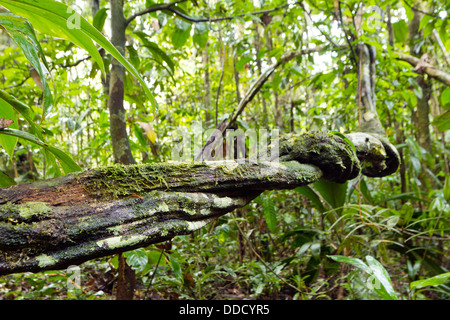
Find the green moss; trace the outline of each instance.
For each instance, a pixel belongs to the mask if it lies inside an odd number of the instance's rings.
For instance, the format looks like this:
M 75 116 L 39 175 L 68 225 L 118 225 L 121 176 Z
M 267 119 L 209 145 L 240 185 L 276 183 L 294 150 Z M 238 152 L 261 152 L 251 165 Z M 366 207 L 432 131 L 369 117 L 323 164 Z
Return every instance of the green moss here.
M 47 203 L 39 202 L 28 202 L 30 203 L 26 203 L 19 206 L 19 214 L 22 218 L 26 219 L 44 214 L 45 214 L 51 211 L 51 207 L 46 204 Z

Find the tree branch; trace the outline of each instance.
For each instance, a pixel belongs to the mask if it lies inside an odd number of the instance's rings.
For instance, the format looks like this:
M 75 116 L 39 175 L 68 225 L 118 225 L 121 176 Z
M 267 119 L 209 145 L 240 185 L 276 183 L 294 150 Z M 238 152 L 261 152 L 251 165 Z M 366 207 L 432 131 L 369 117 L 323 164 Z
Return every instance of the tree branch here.
M 127 19 L 126 24 L 127 25 L 137 17 L 152 12 L 158 11 L 167 10 L 182 18 L 186 20 L 194 23 L 207 22 L 217 22 L 229 20 L 233 20 L 240 17 L 244 17 L 250 15 L 254 15 L 265 14 L 280 10 L 288 7 L 292 5 L 297 5 L 301 3 L 301 1 L 296 2 L 292 4 L 285 4 L 274 8 L 263 10 L 256 11 L 251 13 L 245 13 L 234 16 L 219 17 L 215 17 L 195 18 L 187 15 L 175 9 L 174 6 L 178 3 L 184 2 L 188 0 L 182 0 L 178 1 L 175 1 L 171 3 L 159 5 L 145 9 L 144 10 L 133 15 Z
M 421 13 L 425 15 L 426 15 L 439 19 L 443 20 L 447 20 L 448 18 L 449 17 L 443 18 L 442 18 L 438 15 L 423 11 L 414 6 L 409 3 L 407 2 L 409 1 L 404 0 L 404 2 L 407 6 L 411 8 L 411 10 Z
M 450 86 L 450 74 L 436 68 L 432 65 L 428 63 L 421 61 L 421 59 L 411 56 L 407 54 L 397 52 L 394 54 L 398 55 L 397 60 L 405 61 L 412 65 L 412 66 L 417 67 L 420 61 L 421 64 L 416 72 L 421 73 L 425 73 L 448 86 Z
M 153 12 L 165 10 L 171 10 L 171 7 L 179 3 L 185 2 L 188 0 L 179 0 L 166 4 L 155 5 L 155 6 L 147 8 L 131 16 L 126 20 L 125 25 L 126 26 L 139 16 L 140 16 Z

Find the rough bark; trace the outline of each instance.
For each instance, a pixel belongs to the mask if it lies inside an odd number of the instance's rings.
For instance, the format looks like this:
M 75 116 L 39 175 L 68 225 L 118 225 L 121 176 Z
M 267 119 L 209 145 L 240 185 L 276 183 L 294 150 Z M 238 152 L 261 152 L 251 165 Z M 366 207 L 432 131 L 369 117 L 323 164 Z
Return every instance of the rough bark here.
M 350 134 L 345 137 L 326 133 L 316 133 L 303 135 L 287 135 L 280 139 L 280 161 L 248 162 L 242 164 L 232 161 L 177 163 L 159 163 L 155 164 L 103 167 L 52 179 L 0 189 L 0 275 L 28 271 L 34 272 L 63 268 L 95 258 L 126 251 L 170 239 L 177 235 L 188 234 L 206 225 L 218 217 L 246 204 L 265 190 L 280 189 L 289 189 L 312 183 L 322 178 L 339 182 L 355 178 L 360 172 L 372 176 L 382 176 L 394 172 L 398 166 L 398 155 L 394 147 L 384 140 L 372 135 L 361 133 Z
M 210 61 L 207 48 L 202 51 L 202 56 L 204 67 L 204 90 L 205 94 L 203 100 L 204 98 L 205 123 L 206 122 L 207 124 L 211 123 L 212 119 L 211 100 L 211 83 L 209 69 L 209 65 Z
M 416 129 L 415 134 L 418 144 L 430 153 L 432 152 L 430 131 L 429 110 L 429 101 L 431 94 L 431 83 L 422 75 L 417 75 L 416 81 L 421 89 L 421 95 L 417 100 L 417 104 L 412 116 L 413 124 L 414 122 Z M 410 54 L 413 55 L 424 58 L 421 41 L 422 37 L 422 31 L 419 30 L 420 22 L 423 16 L 422 12 L 414 11 L 414 16 L 409 25 L 409 38 Z M 421 9 L 422 4 L 418 1 L 415 6 Z M 420 69 L 417 65 L 416 65 L 416 69 Z
M 124 88 L 125 70 L 124 66 L 115 59 L 112 59 L 112 65 L 110 75 L 110 88 L 108 105 L 110 114 L 110 132 L 114 159 L 115 163 L 126 164 L 134 164 L 135 162 L 129 142 L 126 123 L 124 104 Z M 125 53 L 125 45 L 126 41 L 125 32 L 127 25 L 123 10 L 123 0 L 111 0 L 111 29 L 112 33 L 111 38 L 112 43 L 123 56 Z M 121 300 L 125 299 L 128 300 L 133 299 L 135 278 L 134 271 L 131 267 L 126 264 L 126 260 L 121 256 L 119 256 L 119 277 L 116 298 Z
M 385 131 L 379 119 L 376 107 L 375 80 L 376 80 L 375 66 L 376 60 L 376 50 L 373 45 L 363 44 L 359 44 L 357 48 L 358 58 L 359 56 L 358 71 L 358 88 L 356 98 L 361 110 L 361 117 L 360 125 L 361 131 L 368 132 L 372 132 L 380 134 L 385 134 Z
M 125 68 L 116 59 L 112 59 L 112 65 L 110 75 L 110 90 L 108 103 L 110 115 L 110 131 L 115 163 L 130 164 L 136 163 L 132 155 L 127 133 L 126 124 L 124 104 L 124 88 Z M 123 0 L 111 0 L 111 31 L 112 29 L 111 41 L 122 55 L 124 55 L 126 42 L 125 35 L 126 21 L 123 14 Z

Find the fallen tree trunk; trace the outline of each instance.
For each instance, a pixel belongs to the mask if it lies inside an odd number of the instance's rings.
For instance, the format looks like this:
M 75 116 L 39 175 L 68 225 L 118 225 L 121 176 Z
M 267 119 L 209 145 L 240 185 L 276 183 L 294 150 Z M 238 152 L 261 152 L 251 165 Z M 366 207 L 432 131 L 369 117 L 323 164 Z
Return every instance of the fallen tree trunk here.
M 290 189 L 324 179 L 341 182 L 355 178 L 361 172 L 370 176 L 383 176 L 397 171 L 399 159 L 395 148 L 382 138 L 373 135 L 357 133 L 344 136 L 322 133 L 284 136 L 279 140 L 279 161 L 251 162 L 240 164 L 233 161 L 222 161 L 194 163 L 163 163 L 99 168 L 42 181 L 0 189 L 0 275 L 28 271 L 35 272 L 52 269 L 59 269 L 93 259 L 167 240 L 177 235 L 188 234 L 204 226 L 220 216 L 245 205 L 265 190 Z

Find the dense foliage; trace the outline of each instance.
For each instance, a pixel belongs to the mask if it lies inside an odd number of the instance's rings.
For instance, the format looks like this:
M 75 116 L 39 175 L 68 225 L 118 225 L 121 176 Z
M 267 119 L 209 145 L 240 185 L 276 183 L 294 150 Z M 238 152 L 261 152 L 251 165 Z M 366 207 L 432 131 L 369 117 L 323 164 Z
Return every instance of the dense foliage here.
M 124 253 L 128 263 L 135 270 L 137 282 L 136 299 L 448 299 L 450 191 L 449 169 L 450 89 L 448 84 L 427 73 L 423 66 L 428 63 L 445 74 L 450 71 L 449 2 L 437 0 L 426 0 L 340 1 L 313 0 L 303 1 L 256 0 L 252 1 L 214 0 L 178 1 L 171 6 L 147 0 L 125 1 L 124 14 L 129 20 L 126 35 L 124 95 L 127 127 L 132 155 L 138 163 L 169 161 L 181 127 L 190 128 L 200 120 L 205 133 L 233 115 L 253 82 L 287 52 L 318 47 L 317 52 L 302 54 L 278 67 L 237 119 L 238 128 L 279 129 L 281 133 L 323 130 L 346 133 L 358 130 L 362 112 L 358 98 L 358 43 L 368 43 L 376 49 L 376 76 L 375 91 L 378 115 L 390 140 L 399 149 L 403 161 L 399 173 L 380 179 L 359 178 L 344 184 L 321 182 L 294 190 L 266 192 L 244 208 L 220 218 L 209 227 L 172 241 Z M 120 58 L 112 45 L 100 37 L 111 37 L 110 1 L 62 1 L 69 7 L 60 7 L 58 13 L 71 23 L 76 23 L 75 11 L 94 27 L 81 22 L 82 34 L 71 34 L 78 28 L 60 31 L 55 27 L 57 19 L 29 19 L 24 1 L 0 0 L 0 4 L 22 18 L 0 11 L 0 118 L 13 119 L 15 123 L 0 128 L 0 186 L 48 178 L 83 169 L 113 164 L 108 107 L 109 73 L 113 57 Z M 0 299 L 113 299 L 118 265 L 116 256 L 82 264 L 77 284 L 72 286 L 73 270 L 11 275 L 0 277 Z M 35 13 L 50 18 L 51 0 L 39 0 L 49 10 Z M 417 57 L 423 65 L 411 65 L 401 54 Z M 102 46 L 103 50 L 87 43 L 86 38 Z M 430 120 L 423 129 L 423 117 Z

